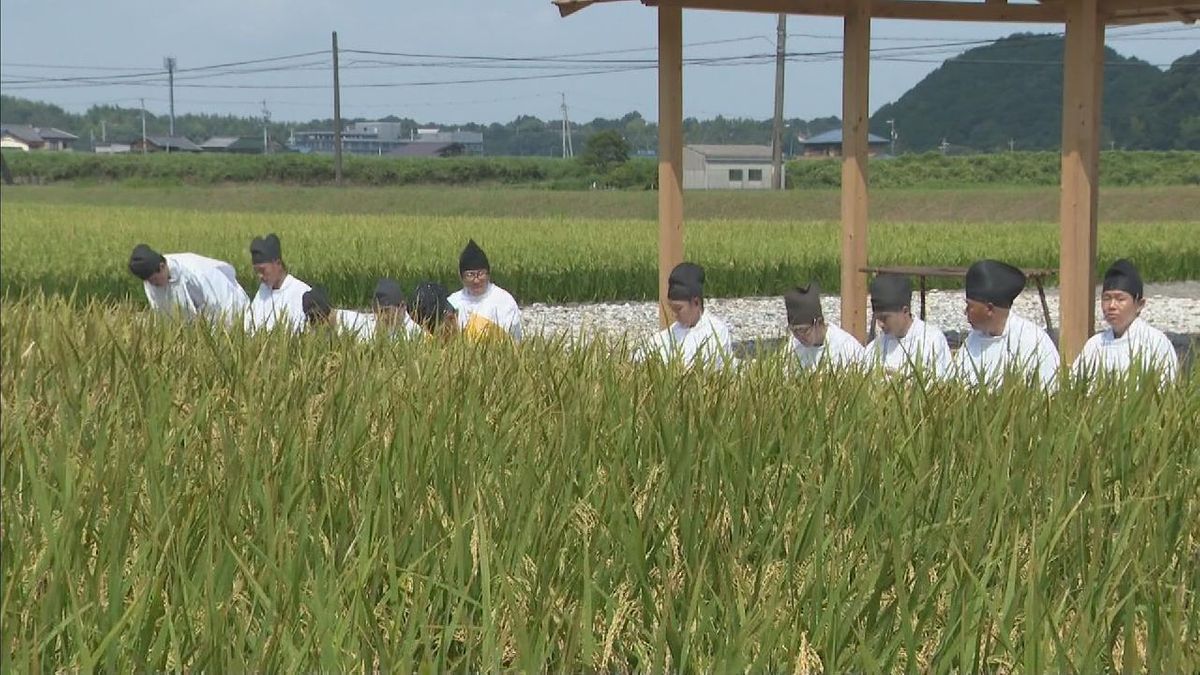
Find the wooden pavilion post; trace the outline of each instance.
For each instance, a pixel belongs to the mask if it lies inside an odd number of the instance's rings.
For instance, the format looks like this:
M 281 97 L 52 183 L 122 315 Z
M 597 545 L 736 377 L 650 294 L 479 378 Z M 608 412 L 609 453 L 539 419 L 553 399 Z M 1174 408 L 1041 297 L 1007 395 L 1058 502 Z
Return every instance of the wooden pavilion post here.
M 1094 323 L 1094 299 L 1097 234 L 1100 117 L 1104 48 L 1104 20 L 1099 14 L 1097 0 L 1067 0 L 1066 5 L 1066 31 L 1064 69 L 1060 224 L 1060 350 L 1065 360 L 1073 360 L 1091 334 Z
M 868 144 L 870 9 L 867 0 L 849 0 L 844 18 L 843 116 L 841 202 L 841 326 L 863 343 L 867 332 L 866 306 L 867 282 L 865 273 L 860 271 L 867 263 L 868 207 Z
M 683 260 L 683 246 L 682 117 L 682 9 L 677 6 L 658 6 L 659 142 L 658 180 L 659 228 L 658 244 L 659 254 L 659 297 L 660 321 L 664 327 L 671 323 L 667 298 L 667 280 L 672 269 Z

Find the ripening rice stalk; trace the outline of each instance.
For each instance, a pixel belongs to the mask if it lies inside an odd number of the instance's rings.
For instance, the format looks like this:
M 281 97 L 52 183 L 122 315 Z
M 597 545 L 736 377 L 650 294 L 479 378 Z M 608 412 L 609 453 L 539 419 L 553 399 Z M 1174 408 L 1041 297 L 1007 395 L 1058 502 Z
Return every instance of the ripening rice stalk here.
M 251 336 L 148 321 L 143 311 L 53 300 L 2 304 L 2 602 L 3 655 L 12 670 L 452 670 L 937 671 L 1097 671 L 1195 672 L 1200 666 L 1200 431 L 1200 372 L 1166 388 L 1135 382 L 1066 387 L 1053 397 L 1015 383 L 985 394 L 939 384 L 920 390 L 868 376 L 790 377 L 764 359 L 739 372 L 704 372 L 630 362 L 627 351 L 599 343 L 571 350 L 536 340 L 512 345 L 358 343 L 321 336 Z
M 458 255 L 467 238 L 475 237 L 488 252 L 496 281 L 523 303 L 650 299 L 657 290 L 656 225 L 648 220 L 560 218 L 502 218 L 286 212 L 201 211 L 133 206 L 94 206 L 5 202 L 0 208 L 5 235 L 0 240 L 0 292 L 13 299 L 40 292 L 98 299 L 143 298 L 125 265 L 133 245 L 145 241 L 161 252 L 194 252 L 234 264 L 244 288 L 257 289 L 248 254 L 249 241 L 268 232 L 279 233 L 288 267 L 298 277 L 326 287 L 336 305 L 365 306 L 378 277 L 392 277 L 411 289 L 419 280 L 436 280 L 455 288 Z M 832 292 L 840 286 L 839 227 L 834 221 L 766 221 L 736 220 L 688 221 L 686 246 L 709 272 L 706 291 L 715 297 L 771 296 L 812 278 Z M 1028 267 L 1058 267 L 1058 226 L 1051 223 L 887 223 L 872 224 L 871 263 L 880 265 L 905 264 L 969 265 L 985 251 L 990 256 Z M 1133 257 L 1149 281 L 1192 279 L 1200 265 L 1200 242 L 1193 222 L 1106 223 L 1100 232 L 1100 260 Z M 49 235 L 60 245 L 48 253 L 44 244 Z

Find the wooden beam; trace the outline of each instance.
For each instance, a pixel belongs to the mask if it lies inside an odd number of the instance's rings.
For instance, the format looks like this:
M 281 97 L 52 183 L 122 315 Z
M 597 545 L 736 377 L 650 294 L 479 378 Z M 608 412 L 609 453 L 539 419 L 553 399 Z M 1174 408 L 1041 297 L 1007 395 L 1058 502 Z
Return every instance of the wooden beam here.
M 1185 13 L 1164 12 L 1156 12 L 1149 11 L 1141 13 L 1126 13 L 1108 14 L 1104 16 L 1105 24 L 1115 26 L 1124 26 L 1148 24 L 1172 23 L 1178 21 L 1189 25 L 1196 23 L 1196 17 Z
M 841 196 L 841 323 L 843 328 L 864 343 L 867 332 L 867 276 L 859 270 L 867 265 L 868 209 L 868 140 L 870 29 L 871 18 L 868 0 L 849 0 L 844 18 L 842 171 Z
M 1067 363 L 1075 358 L 1092 332 L 1094 321 L 1094 305 L 1099 167 L 1100 114 L 1103 67 L 1104 23 L 1100 14 L 1097 0 L 1070 0 L 1064 5 L 1067 13 L 1064 66 L 1060 255 L 1060 349 Z
M 1020 4 L 977 2 L 955 2 L 935 0 L 868 0 L 870 16 L 876 18 L 925 20 L 1042 23 L 1062 23 L 1065 18 L 1060 4 Z M 692 9 L 827 16 L 844 16 L 849 0 L 643 0 L 644 4 L 651 6 L 671 6 Z
M 664 327 L 670 324 L 670 314 L 667 299 L 667 281 L 671 270 L 683 260 L 683 205 L 682 156 L 683 152 L 682 131 L 682 10 L 677 7 L 659 7 L 658 11 L 659 139 L 659 162 L 658 167 L 659 189 L 659 293 L 660 321 Z
M 1100 4 L 1100 13 L 1105 14 L 1160 12 L 1165 14 L 1170 13 L 1174 10 L 1184 13 L 1200 13 L 1200 2 L 1181 0 L 1103 0 Z

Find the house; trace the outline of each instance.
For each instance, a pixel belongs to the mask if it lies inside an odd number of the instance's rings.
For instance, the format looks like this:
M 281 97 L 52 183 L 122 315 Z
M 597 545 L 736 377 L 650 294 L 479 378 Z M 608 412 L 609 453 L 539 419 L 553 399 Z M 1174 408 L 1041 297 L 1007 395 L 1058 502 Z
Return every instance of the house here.
M 842 129 L 834 129 L 814 136 L 807 139 L 798 139 L 803 148 L 803 157 L 840 157 L 842 146 Z M 886 152 L 890 142 L 886 139 L 876 135 L 868 133 L 868 156 L 875 156 Z
M 204 151 L 209 152 L 240 154 L 263 154 L 263 139 L 259 137 L 212 137 L 198 146 Z M 268 145 L 268 152 L 273 153 L 279 153 L 287 150 L 284 146 L 276 141 L 271 140 Z
M 483 155 L 483 133 L 457 130 L 445 131 L 436 128 L 419 129 L 408 126 L 406 131 L 404 123 L 375 121 L 371 122 L 356 122 L 345 126 L 341 135 L 343 152 L 349 154 L 382 156 L 393 154 L 394 150 L 407 146 L 419 144 L 429 144 L 440 145 L 458 143 L 464 148 L 464 154 Z M 334 151 L 335 135 L 334 131 L 294 131 L 290 145 L 302 153 L 330 153 Z M 429 156 L 417 151 L 412 151 L 419 156 Z
M 128 143 L 104 143 L 95 145 L 94 152 L 98 154 L 127 154 L 131 152 L 131 145 Z
M 175 136 L 146 136 L 144 152 L 201 152 L 202 148 L 185 137 Z M 143 139 L 139 138 L 130 143 L 132 153 L 143 153 Z
M 18 125 L 0 124 L 0 147 L 25 151 L 35 150 L 62 151 L 70 150 L 70 144 L 78 139 L 76 135 L 51 127 L 37 127 L 29 125 Z
M 686 145 L 683 154 L 683 189 L 770 189 L 772 185 L 772 147 L 768 145 Z
M 466 154 L 464 146 L 459 143 L 409 143 L 390 150 L 386 155 L 392 157 L 452 157 Z

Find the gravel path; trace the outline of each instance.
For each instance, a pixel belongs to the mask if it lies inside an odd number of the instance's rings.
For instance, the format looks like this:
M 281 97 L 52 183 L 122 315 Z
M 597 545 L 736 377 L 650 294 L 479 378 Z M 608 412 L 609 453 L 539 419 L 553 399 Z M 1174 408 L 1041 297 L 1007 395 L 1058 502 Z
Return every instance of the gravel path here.
M 559 305 L 534 304 L 522 308 L 525 333 L 530 335 L 538 333 L 577 335 L 582 327 L 585 335 L 598 333 L 633 338 L 651 335 L 659 329 L 655 302 L 630 302 Z M 706 302 L 706 308 L 730 324 L 735 341 L 781 338 L 786 334 L 784 305 L 781 297 L 713 298 Z M 1200 334 L 1200 280 L 1146 285 L 1147 306 L 1141 315 L 1154 326 L 1168 333 Z M 933 290 L 927 293 L 927 321 L 947 332 L 964 332 L 968 330 L 962 291 Z M 1029 288 L 1014 303 L 1014 310 L 1040 326 L 1046 324 L 1036 289 Z M 839 297 L 833 295 L 823 298 L 822 303 L 827 322 L 838 323 L 840 315 Z M 1052 320 L 1058 321 L 1058 290 L 1054 288 L 1046 290 Z M 1097 302 L 1097 330 L 1102 329 L 1102 316 Z M 914 303 L 920 303 L 914 294 Z

